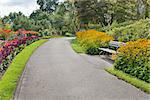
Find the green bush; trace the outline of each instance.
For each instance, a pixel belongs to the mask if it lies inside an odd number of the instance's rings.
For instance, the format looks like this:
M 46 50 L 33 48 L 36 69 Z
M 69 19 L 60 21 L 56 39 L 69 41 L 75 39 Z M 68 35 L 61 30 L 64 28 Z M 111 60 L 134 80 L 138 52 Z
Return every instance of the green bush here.
M 114 22 L 110 25 L 100 28 L 99 30 L 102 31 L 106 32 L 110 31 L 115 28 L 124 27 L 134 23 L 136 21 L 128 21 L 121 23 L 117 23 L 117 21 L 112 21 Z
M 44 29 L 46 30 L 41 30 L 38 35 L 39 36 L 41 37 L 50 36 L 52 35 L 52 31 L 48 29 Z
M 86 53 L 86 48 L 80 45 L 78 41 L 75 39 L 71 41 L 71 45 L 73 49 L 76 53 Z
M 142 38 L 146 38 L 150 39 L 150 19 L 144 19 L 146 20 L 141 20 L 128 25 L 123 26 L 119 27 L 115 27 L 111 28 L 110 29 L 107 33 L 111 35 L 117 40 L 125 42 L 135 40 Z
M 98 55 L 100 52 L 99 48 L 94 46 L 89 46 L 91 47 L 87 48 L 86 53 L 92 55 Z

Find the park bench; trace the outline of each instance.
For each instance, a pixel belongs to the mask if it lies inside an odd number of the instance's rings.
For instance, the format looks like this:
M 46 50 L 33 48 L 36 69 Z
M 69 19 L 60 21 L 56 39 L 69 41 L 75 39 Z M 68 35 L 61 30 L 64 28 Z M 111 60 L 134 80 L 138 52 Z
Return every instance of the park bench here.
M 113 56 L 117 55 L 118 51 L 117 53 L 117 49 L 122 45 L 126 45 L 125 44 L 124 42 L 113 41 L 110 41 L 109 43 L 109 47 L 107 48 L 99 48 L 100 52 L 100 55 L 109 55 L 107 56 L 111 55 L 111 59 L 114 60 L 113 57 Z M 109 56 L 109 58 L 110 58 L 110 57 Z

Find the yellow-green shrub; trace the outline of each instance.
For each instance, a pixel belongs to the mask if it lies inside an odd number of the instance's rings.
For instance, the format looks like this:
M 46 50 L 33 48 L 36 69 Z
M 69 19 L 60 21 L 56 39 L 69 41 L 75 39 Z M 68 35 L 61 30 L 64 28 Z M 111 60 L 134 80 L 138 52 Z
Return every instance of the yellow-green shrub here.
M 121 46 L 118 50 L 119 53 L 114 65 L 115 68 L 123 71 L 124 72 L 136 77 L 139 79 L 143 80 L 149 83 L 150 83 L 150 40 L 146 39 L 140 39 L 136 41 L 127 42 L 125 46 Z
M 121 26 L 111 27 L 109 28 L 108 26 L 108 29 L 106 29 L 107 33 L 108 33 L 114 37 L 115 39 L 116 40 L 124 42 L 133 41 L 137 40 L 141 38 L 145 38 L 150 39 L 150 19 L 143 19 L 141 20 L 133 22 L 135 23 L 129 22 L 129 24 L 125 23 L 126 24 L 118 24 Z

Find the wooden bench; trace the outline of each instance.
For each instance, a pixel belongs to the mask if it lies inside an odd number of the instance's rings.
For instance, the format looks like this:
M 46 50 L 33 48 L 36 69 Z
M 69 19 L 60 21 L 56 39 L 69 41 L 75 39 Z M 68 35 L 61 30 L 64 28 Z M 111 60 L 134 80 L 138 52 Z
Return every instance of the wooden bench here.
M 104 53 L 104 52 L 112 54 L 116 54 L 117 52 L 117 51 L 107 48 L 98 48 L 101 50 L 100 54 Z
M 100 55 L 110 55 L 111 53 L 111 60 L 113 55 L 117 55 L 118 51 L 117 53 L 117 49 L 122 45 L 126 45 L 125 44 L 124 42 L 110 41 L 109 43 L 109 47 L 107 48 L 99 48 L 100 52 L 101 50 Z

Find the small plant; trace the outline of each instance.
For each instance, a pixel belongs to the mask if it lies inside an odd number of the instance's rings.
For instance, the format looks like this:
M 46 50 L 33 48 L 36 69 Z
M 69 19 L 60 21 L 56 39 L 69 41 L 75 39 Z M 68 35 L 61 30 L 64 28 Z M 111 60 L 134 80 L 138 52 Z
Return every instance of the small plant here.
M 98 47 L 96 47 L 92 46 L 88 48 L 86 52 L 87 54 L 94 55 L 98 55 L 100 51 Z

